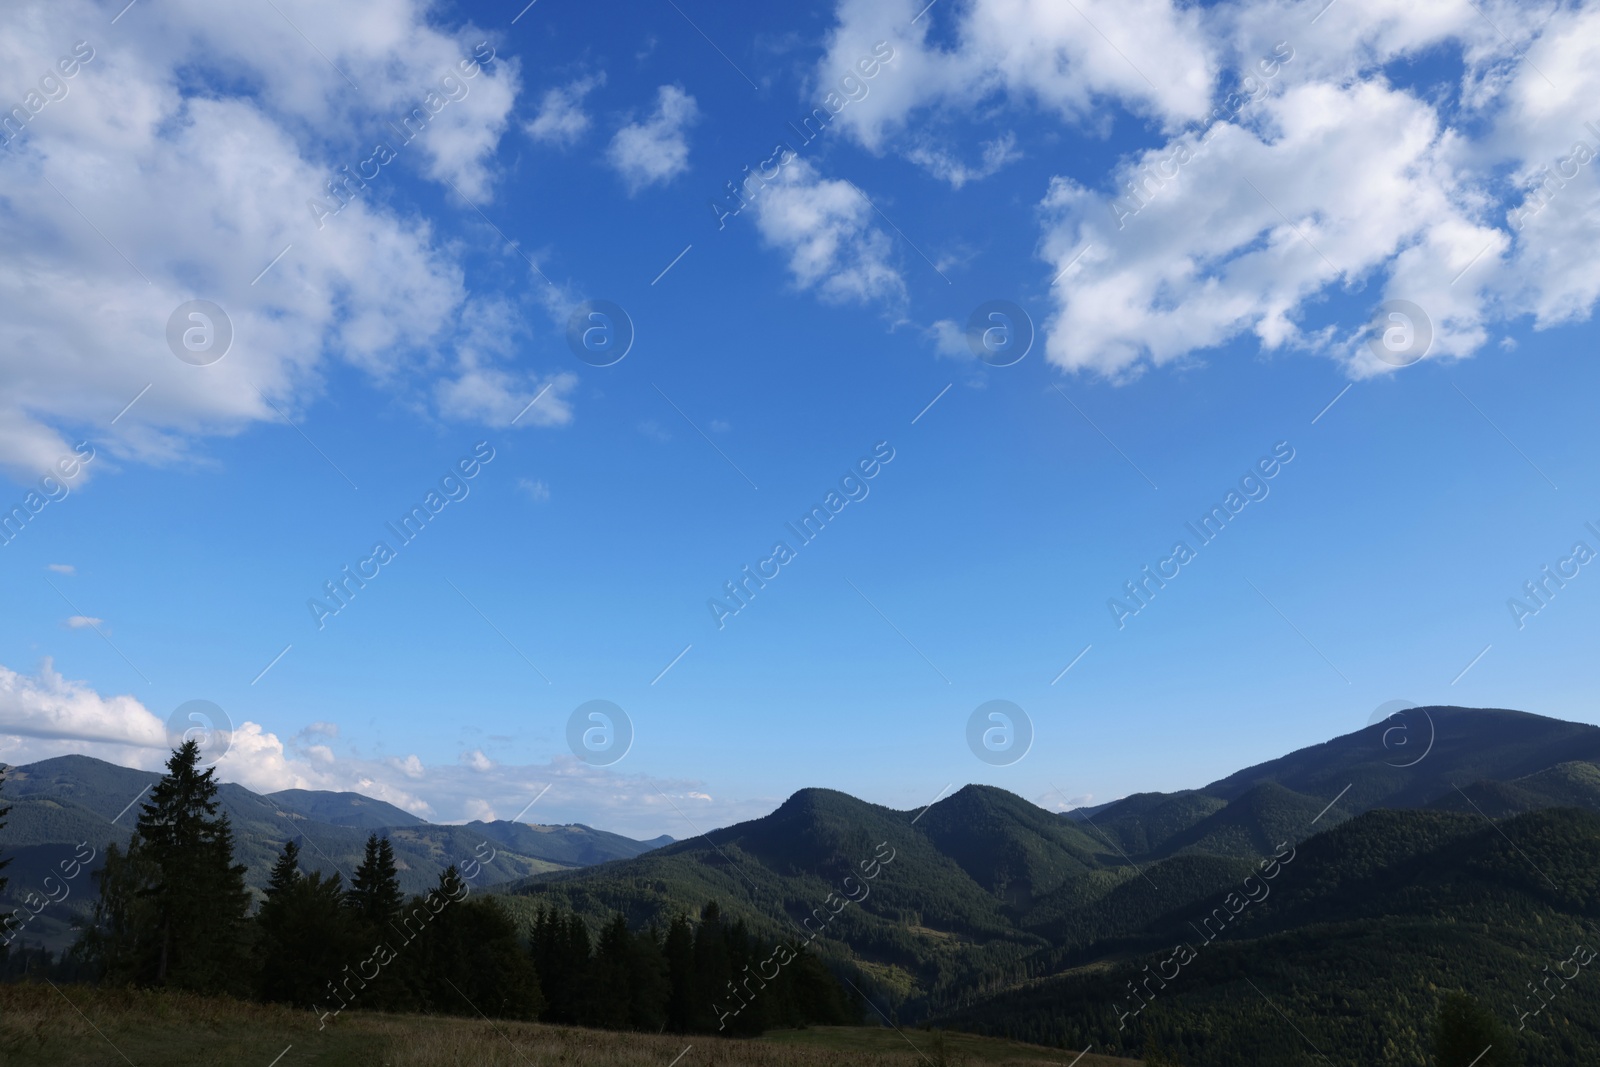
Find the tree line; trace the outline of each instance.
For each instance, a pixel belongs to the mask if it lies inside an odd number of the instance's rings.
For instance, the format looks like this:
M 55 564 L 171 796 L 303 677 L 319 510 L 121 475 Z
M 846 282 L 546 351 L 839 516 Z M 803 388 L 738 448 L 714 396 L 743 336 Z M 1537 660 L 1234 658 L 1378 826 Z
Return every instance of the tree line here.
M 474 896 L 458 868 L 451 865 L 428 893 L 407 898 L 400 890 L 395 855 L 388 840 L 372 833 L 352 878 L 302 870 L 299 842 L 287 840 L 270 873 L 262 902 L 254 909 L 211 769 L 200 770 L 198 745 L 185 741 L 140 810 L 136 831 L 125 848 L 112 844 L 99 871 L 93 917 L 69 955 L 52 968 L 59 976 L 117 985 L 171 988 L 285 1003 L 312 1010 L 326 1027 L 347 1009 L 489 1016 L 617 1029 L 755 1035 L 768 1028 L 859 1022 L 864 1007 L 818 959 L 795 942 L 768 943 L 708 902 L 695 920 L 679 914 L 668 927 L 632 931 L 619 913 L 594 937 L 579 915 L 541 906 L 526 939 L 507 910 L 494 898 Z

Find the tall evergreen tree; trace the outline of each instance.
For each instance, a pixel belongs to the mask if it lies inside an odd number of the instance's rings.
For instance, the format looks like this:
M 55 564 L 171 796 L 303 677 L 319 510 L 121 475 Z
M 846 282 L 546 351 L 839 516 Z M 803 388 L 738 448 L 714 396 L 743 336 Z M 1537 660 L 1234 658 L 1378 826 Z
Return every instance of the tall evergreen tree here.
M 285 844 L 269 875 L 268 883 L 265 892 L 269 901 L 275 898 L 298 883 L 302 875 L 299 865 L 300 846 L 291 838 Z
M 729 986 L 732 976 L 726 933 L 722 922 L 720 909 L 715 902 L 708 902 L 702 909 L 701 919 L 694 937 L 691 1029 L 700 1032 L 717 1032 L 722 1013 L 737 1010 L 738 1002 L 732 996 Z
M 656 927 L 652 926 L 634 937 L 629 977 L 630 1021 L 633 1030 L 659 1033 L 666 1028 L 668 1004 L 672 991 L 669 968 L 661 937 Z
M 632 1016 L 631 979 L 634 960 L 634 939 L 623 916 L 619 912 L 603 929 L 596 945 L 590 971 L 590 1001 L 584 1022 L 589 1025 L 610 1029 L 630 1029 Z
M 367 840 L 363 860 L 352 878 L 346 902 L 374 930 L 384 930 L 399 912 L 404 901 L 399 885 L 396 863 L 392 846 L 386 837 L 380 838 L 374 831 Z
M 338 872 L 325 879 L 321 872 L 280 874 L 290 850 L 287 846 L 274 869 L 274 878 L 282 883 L 278 889 L 270 889 L 256 920 L 260 929 L 258 995 L 266 1000 L 287 1002 L 300 1007 L 338 1007 L 328 991 L 329 983 L 339 977 L 341 968 L 360 958 L 371 947 L 356 935 L 354 918 L 344 905 L 342 877 Z
M 245 866 L 233 864 L 233 834 L 226 814 L 219 814 L 213 769 L 199 770 L 200 746 L 190 739 L 173 752 L 164 775 L 141 810 L 128 858 L 138 857 L 140 862 L 122 864 L 118 873 L 133 876 L 134 891 L 150 900 L 150 910 L 126 909 L 123 917 L 133 922 L 146 917 L 154 926 L 150 931 L 126 930 L 135 945 L 144 944 L 153 949 L 153 959 L 141 959 L 132 980 L 215 992 L 239 989 L 246 976 L 243 968 L 245 924 L 250 898 L 244 882 Z
M 434 916 L 415 943 L 402 951 L 416 954 L 416 972 L 423 1010 L 468 1015 L 481 1011 L 492 1017 L 537 1019 L 545 1005 L 534 963 L 520 948 L 516 923 L 495 899 L 466 899 L 466 887 L 453 864 L 443 873 L 431 899 L 448 901 Z
M 673 919 L 668 931 L 663 949 L 668 970 L 669 994 L 666 1009 L 666 1027 L 677 1034 L 691 1031 L 695 1021 L 694 982 L 694 933 L 687 916 L 680 914 Z
M 7 933 L 10 929 L 12 922 L 12 911 L 0 911 L 0 935 Z M 5 827 L 5 817 L 10 811 L 9 806 L 0 805 L 0 831 Z M 9 768 L 6 764 L 0 764 L 0 790 L 3 790 L 5 775 Z M 8 884 L 8 879 L 0 873 L 0 895 L 3 895 Z M 4 870 L 11 861 L 0 853 L 0 871 Z M 9 949 L 8 945 L 0 943 L 0 957 L 4 956 Z

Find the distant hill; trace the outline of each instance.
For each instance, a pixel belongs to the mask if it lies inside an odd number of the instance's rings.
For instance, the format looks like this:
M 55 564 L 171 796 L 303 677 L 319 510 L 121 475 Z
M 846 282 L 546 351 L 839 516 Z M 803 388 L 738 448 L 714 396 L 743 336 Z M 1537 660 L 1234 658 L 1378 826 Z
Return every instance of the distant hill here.
M 274 802 L 283 810 L 323 823 L 372 829 L 425 824 L 424 820 L 390 804 L 356 793 L 293 789 L 266 794 L 266 798 Z
M 387 803 L 354 793 L 296 790 L 260 795 L 231 782 L 219 787 L 219 798 L 234 827 L 237 858 L 247 866 L 247 884 L 259 889 L 285 840 L 300 840 L 304 867 L 349 875 L 359 863 L 367 834 L 376 831 L 388 836 L 394 846 L 403 891 L 414 894 L 433 886 L 446 866 L 473 858 L 485 840 L 497 851 L 492 861 L 483 864 L 478 884 L 485 887 L 543 872 L 563 870 L 641 854 L 672 839 L 644 842 L 579 825 L 544 826 L 502 821 L 449 825 L 431 824 Z M 87 841 L 102 853 L 109 843 L 125 844 L 134 829 L 141 803 L 160 774 L 121 767 L 88 756 L 69 755 L 9 769 L 3 796 L 12 809 L 5 830 L 4 853 L 10 857 L 8 904 L 39 885 L 60 859 L 70 855 L 76 842 Z M 74 939 L 69 924 L 80 916 L 95 891 L 90 878 L 80 875 L 67 906 L 47 909 L 29 924 L 24 940 L 57 949 Z
M 1055 977 L 1026 982 L 936 1018 L 935 1023 L 1015 1039 L 1132 1054 L 1158 1043 L 1186 1067 L 1234 1067 L 1239 1064 L 1308 1065 L 1328 1063 L 1429 1063 L 1428 1030 L 1442 990 L 1466 989 L 1507 1025 L 1529 1065 L 1576 1067 L 1600 1062 L 1600 994 L 1580 985 L 1600 977 L 1569 963 L 1572 989 L 1558 980 L 1546 988 L 1553 1010 L 1524 1018 L 1543 1003 L 1528 992 L 1573 956 L 1575 944 L 1600 950 L 1600 817 L 1573 809 L 1549 809 L 1519 816 L 1498 827 L 1478 816 L 1429 811 L 1370 811 L 1300 845 L 1294 860 L 1280 867 L 1268 896 L 1239 913 L 1236 922 L 1199 927 L 1208 917 L 1231 914 L 1225 900 L 1238 884 L 1147 921 L 1140 936 L 1115 938 L 1079 951 Z M 1179 944 L 1192 948 L 1190 963 L 1177 967 Z M 1147 1008 L 1133 993 L 1146 988 Z
M 1295 814 L 1312 804 L 1312 813 L 1338 798 L 1321 823 L 1331 823 L 1375 808 L 1466 807 L 1455 790 L 1473 783 L 1525 781 L 1505 802 L 1515 805 L 1502 814 L 1568 803 L 1600 811 L 1600 770 L 1594 770 L 1596 786 L 1584 786 L 1584 771 L 1569 772 L 1566 779 L 1531 778 L 1564 763 L 1591 767 L 1600 761 L 1600 727 L 1553 719 L 1518 711 L 1431 705 L 1406 712 L 1403 719 L 1388 720 L 1235 773 L 1196 790 L 1167 794 L 1145 792 L 1095 808 L 1070 811 L 1061 817 L 1074 822 L 1089 821 L 1133 856 L 1171 854 L 1186 848 L 1240 854 L 1236 845 L 1252 839 L 1257 842 L 1280 832 L 1271 811 L 1289 806 Z M 1223 810 L 1253 793 L 1257 811 Z M 1259 790 L 1266 786 L 1281 787 L 1272 800 Z
M 709 899 L 767 936 L 791 935 L 830 898 L 880 840 L 897 850 L 860 903 L 844 906 L 815 943 L 821 953 L 907 1020 L 936 1017 L 973 1025 L 989 1017 L 962 1013 L 993 995 L 1069 969 L 1098 967 L 1157 938 L 1174 938 L 1198 904 L 1237 887 L 1263 857 L 1392 806 L 1424 826 L 1471 827 L 1442 810 L 1453 796 L 1479 830 L 1490 829 L 1454 788 L 1458 783 L 1469 796 L 1495 794 L 1500 814 L 1574 805 L 1600 812 L 1600 766 L 1573 757 L 1600 752 L 1600 728 L 1493 709 L 1432 708 L 1413 716 L 1413 729 L 1432 718 L 1437 735 L 1426 757 L 1408 769 L 1384 742 L 1381 724 L 1249 769 L 1193 791 L 1141 794 L 1089 811 L 1053 814 L 999 788 L 970 785 L 921 812 L 886 809 L 830 790 L 802 789 L 771 814 L 635 857 L 570 871 L 539 874 L 498 887 L 525 923 L 541 905 L 574 909 L 597 925 L 618 911 L 636 926 L 667 923 L 677 913 L 694 914 Z M 1411 862 L 1418 843 L 1393 851 L 1375 829 L 1360 845 L 1376 871 Z

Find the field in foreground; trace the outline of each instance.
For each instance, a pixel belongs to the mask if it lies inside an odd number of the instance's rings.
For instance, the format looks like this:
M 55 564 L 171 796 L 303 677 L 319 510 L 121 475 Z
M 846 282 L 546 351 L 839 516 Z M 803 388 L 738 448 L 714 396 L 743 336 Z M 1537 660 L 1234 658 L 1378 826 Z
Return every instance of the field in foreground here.
M 627 1034 L 548 1025 L 440 1017 L 347 1012 L 320 1031 L 313 1013 L 211 997 L 30 983 L 0 986 L 0 1064 L 36 1067 L 95 1067 L 129 1064 L 140 1067 L 197 1067 L 218 1064 L 270 1067 L 519 1067 L 540 1064 L 652 1067 L 720 1065 L 727 1067 L 913 1067 L 929 1063 L 1005 1067 L 1070 1064 L 1077 1053 L 961 1034 L 947 1035 L 942 1058 L 932 1033 L 914 1030 L 902 1035 L 884 1028 L 831 1027 L 777 1033 L 761 1040 L 733 1040 L 702 1036 Z M 1133 1067 L 1135 1061 L 1084 1055 L 1076 1067 Z

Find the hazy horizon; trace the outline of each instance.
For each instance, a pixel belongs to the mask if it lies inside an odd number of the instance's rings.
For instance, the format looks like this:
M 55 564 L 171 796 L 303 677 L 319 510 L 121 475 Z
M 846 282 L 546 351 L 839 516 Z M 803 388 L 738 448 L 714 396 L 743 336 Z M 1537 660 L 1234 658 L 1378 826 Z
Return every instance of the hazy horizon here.
M 969 781 L 1002 787 L 1050 811 L 1190 787 L 1361 728 L 1393 703 L 1507 708 L 1597 725 L 1591 560 L 1600 549 L 1595 302 L 1599 298 L 1600 10 L 1238 3 L 1206 6 L 835 0 L 808 8 L 352 3 L 329 10 L 295 0 L 217 15 L 201 4 L 29 3 L 0 16 L 0 161 L 9 270 L 0 278 L 0 672 L 0 761 L 20 765 L 70 751 L 155 770 L 182 729 L 222 730 L 219 776 L 261 792 L 298 788 L 359 791 L 440 823 L 511 817 L 548 786 L 523 819 L 682 839 L 768 812 L 799 788 L 820 786 L 907 811 Z

